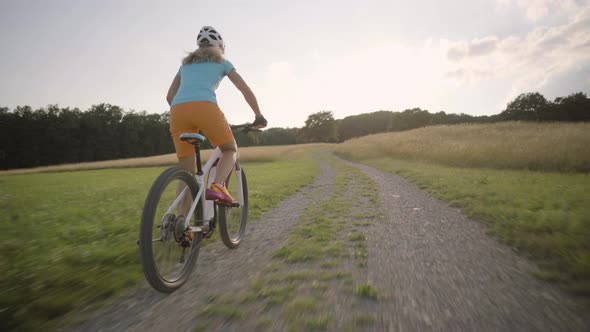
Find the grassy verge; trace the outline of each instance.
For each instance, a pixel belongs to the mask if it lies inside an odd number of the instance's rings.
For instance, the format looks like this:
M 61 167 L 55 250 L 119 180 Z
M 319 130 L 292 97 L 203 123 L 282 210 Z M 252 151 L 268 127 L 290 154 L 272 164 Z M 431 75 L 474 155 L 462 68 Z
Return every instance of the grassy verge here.
M 71 311 L 121 292 L 126 288 L 137 284 L 142 278 L 136 244 L 142 207 L 149 188 L 157 176 L 164 168 L 139 168 L 135 169 L 120 169 L 4 176 L 0 177 L 0 303 L 0 330 L 37 330 L 54 328 L 58 318 Z M 251 217 L 255 218 L 287 196 L 293 194 L 301 187 L 311 182 L 319 167 L 308 156 L 297 160 L 284 160 L 271 163 L 245 162 L 250 189 Z M 213 308 L 209 314 L 217 314 Z
M 533 257 L 539 265 L 542 271 L 538 276 L 561 283 L 569 290 L 590 298 L 590 184 L 590 174 L 545 173 L 526 171 L 452 167 L 382 158 L 362 160 L 367 164 L 386 171 L 397 173 L 415 182 L 419 187 L 452 204 L 463 209 L 469 216 L 488 224 L 492 233 L 518 250 Z

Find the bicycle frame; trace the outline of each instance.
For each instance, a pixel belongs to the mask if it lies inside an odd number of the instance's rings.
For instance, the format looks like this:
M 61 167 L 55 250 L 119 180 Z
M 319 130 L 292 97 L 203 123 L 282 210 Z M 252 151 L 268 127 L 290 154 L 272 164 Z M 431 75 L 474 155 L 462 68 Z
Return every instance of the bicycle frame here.
M 207 187 L 209 188 L 215 177 L 216 163 L 221 156 L 220 148 L 216 147 L 202 169 L 202 172 L 197 171 L 195 175 L 196 180 L 199 185 L 199 190 L 185 219 L 185 228 L 190 227 L 190 216 L 192 216 L 195 211 L 199 201 L 201 199 L 204 215 L 204 221 L 213 219 L 215 214 L 214 207 L 214 201 L 206 200 L 204 193 Z M 237 186 L 239 187 L 237 201 L 242 207 L 244 203 L 244 199 L 241 188 L 242 188 L 242 183 L 241 168 L 234 167 L 232 171 L 237 172 Z M 185 187 L 165 213 L 167 214 L 171 213 L 186 195 L 188 187 Z M 201 171 L 200 162 L 200 152 L 197 146 L 195 149 L 197 154 L 196 163 L 197 169 Z M 205 180 L 206 176 L 209 176 L 206 185 L 205 184 Z M 235 160 L 239 160 L 239 154 L 237 159 Z

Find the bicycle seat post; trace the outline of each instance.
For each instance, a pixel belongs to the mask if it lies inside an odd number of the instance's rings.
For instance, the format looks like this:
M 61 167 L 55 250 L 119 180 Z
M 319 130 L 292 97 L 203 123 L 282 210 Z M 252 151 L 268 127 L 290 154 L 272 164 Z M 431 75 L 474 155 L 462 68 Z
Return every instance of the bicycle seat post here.
M 184 133 L 179 136 L 181 140 L 193 145 L 195 150 L 196 158 L 197 175 L 201 176 L 202 174 L 203 176 L 202 164 L 200 152 L 200 144 L 205 141 L 205 137 L 199 134 L 195 133 Z
M 202 166 L 202 164 L 200 152 L 200 142 L 196 142 L 194 145 L 196 157 L 197 176 L 198 175 L 200 176 L 203 175 Z

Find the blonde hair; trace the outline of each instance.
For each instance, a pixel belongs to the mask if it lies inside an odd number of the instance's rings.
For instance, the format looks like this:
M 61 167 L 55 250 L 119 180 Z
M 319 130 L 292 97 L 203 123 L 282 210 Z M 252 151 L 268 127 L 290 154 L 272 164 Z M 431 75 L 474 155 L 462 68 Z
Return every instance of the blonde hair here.
M 202 46 L 195 50 L 196 51 L 191 52 L 183 59 L 182 64 L 185 65 L 193 63 L 209 62 L 213 62 L 222 63 L 224 62 L 223 50 L 217 46 L 209 45 L 207 46 Z

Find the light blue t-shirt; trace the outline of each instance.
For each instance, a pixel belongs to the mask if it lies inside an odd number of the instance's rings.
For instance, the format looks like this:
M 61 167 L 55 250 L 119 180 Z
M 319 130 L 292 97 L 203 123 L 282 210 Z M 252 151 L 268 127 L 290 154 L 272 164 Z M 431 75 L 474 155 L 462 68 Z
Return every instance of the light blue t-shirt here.
M 181 80 L 180 86 L 170 106 L 183 103 L 197 101 L 208 101 L 217 104 L 216 96 L 215 92 L 221 80 L 231 72 L 234 68 L 233 64 L 225 59 L 223 63 L 209 62 L 194 63 L 181 66 L 178 72 L 180 76 Z

